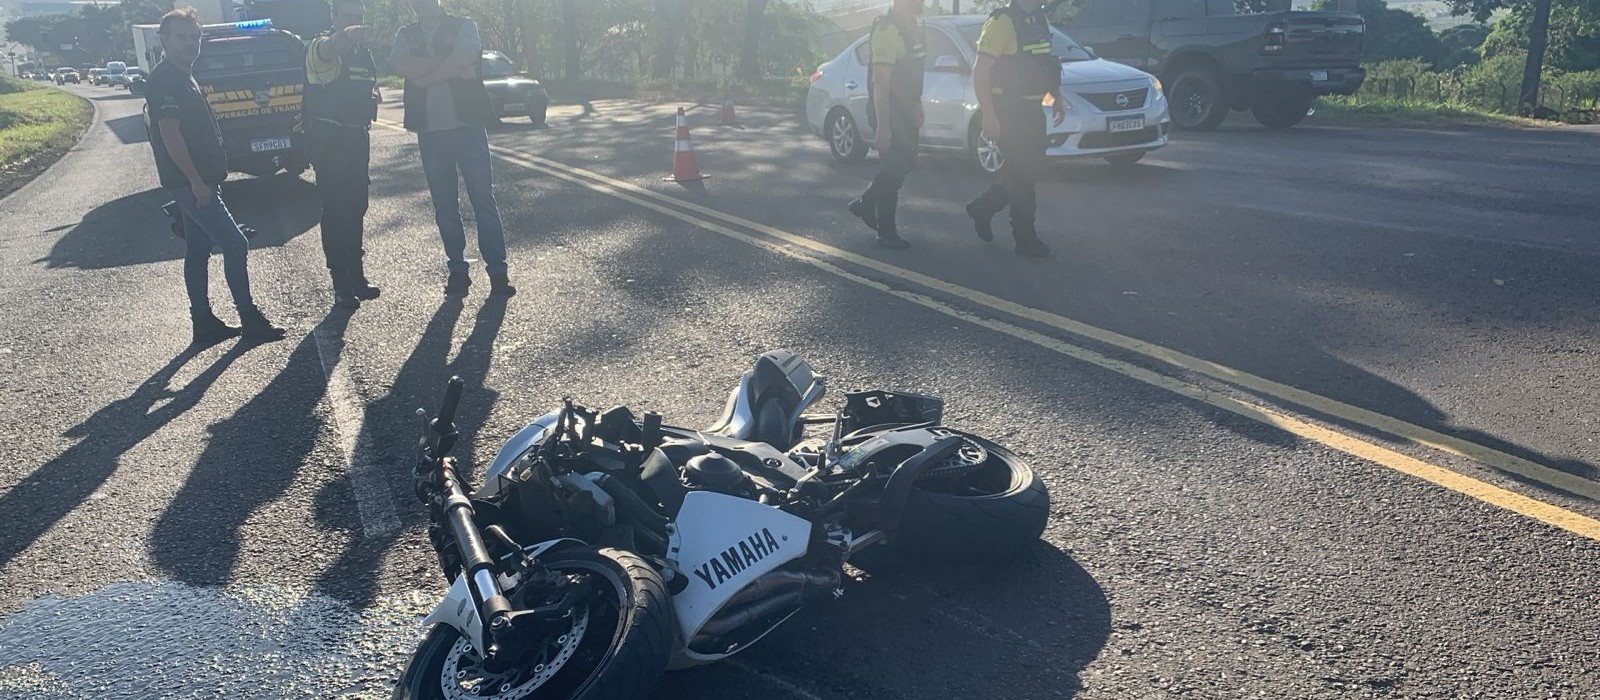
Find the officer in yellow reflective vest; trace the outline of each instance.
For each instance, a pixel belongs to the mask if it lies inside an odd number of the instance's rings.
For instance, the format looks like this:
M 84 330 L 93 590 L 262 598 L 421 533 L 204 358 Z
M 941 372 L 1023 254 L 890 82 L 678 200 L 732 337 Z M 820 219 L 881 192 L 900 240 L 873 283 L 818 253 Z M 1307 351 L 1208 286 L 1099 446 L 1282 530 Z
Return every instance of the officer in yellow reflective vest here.
M 367 45 L 362 0 L 334 0 L 331 6 L 333 31 L 314 38 L 307 47 L 307 78 L 302 117 L 322 202 L 321 239 L 332 281 L 335 307 L 351 309 L 359 307 L 361 301 L 378 298 L 380 290 L 365 278 L 362 241 L 369 198 L 370 128 L 378 113 L 377 72 L 373 57 Z
M 1060 93 L 1060 60 L 1051 52 L 1051 29 L 1040 0 L 1012 0 L 1008 5 L 993 12 L 983 26 L 977 45 L 978 57 L 974 70 L 974 84 L 982 115 L 982 130 L 998 143 L 1005 161 L 992 188 L 966 206 L 967 213 L 973 220 L 976 234 L 985 241 L 993 240 L 992 217 L 1009 206 L 1017 254 L 1029 257 L 1046 257 L 1051 251 L 1039 238 L 1036 228 L 1036 183 L 1044 163 L 1044 154 L 1048 144 L 1043 105 L 1051 105 L 1053 121 L 1058 127 L 1065 119 L 1065 104 Z
M 909 248 L 909 243 L 899 236 L 896 221 L 898 192 L 917 161 L 920 128 L 923 116 L 921 103 L 924 85 L 925 51 L 922 28 L 916 23 L 923 10 L 923 0 L 896 0 L 889 12 L 875 21 L 869 41 L 870 59 L 869 91 L 876 132 L 876 145 L 880 158 L 880 171 L 862 196 L 848 204 L 848 209 L 877 232 L 877 242 L 882 247 L 900 249 Z

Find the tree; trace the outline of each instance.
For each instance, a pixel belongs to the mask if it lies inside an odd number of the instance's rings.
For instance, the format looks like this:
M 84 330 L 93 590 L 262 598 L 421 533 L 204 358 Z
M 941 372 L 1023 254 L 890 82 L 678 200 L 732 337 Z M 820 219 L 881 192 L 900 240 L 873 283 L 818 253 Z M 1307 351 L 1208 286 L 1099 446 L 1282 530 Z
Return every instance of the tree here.
M 1515 11 L 1529 12 L 1530 19 L 1527 35 L 1527 52 L 1519 98 L 1519 112 L 1532 113 L 1538 105 L 1538 97 L 1546 52 L 1549 40 L 1549 22 L 1553 0 L 1448 0 L 1456 14 L 1470 14 L 1479 22 L 1486 21 L 1497 10 L 1509 8 Z M 1576 0 L 1592 4 L 1594 0 Z
M 748 82 L 753 82 L 760 78 L 761 68 L 759 57 L 759 46 L 762 39 L 767 0 L 747 0 L 743 39 L 738 66 L 738 77 Z

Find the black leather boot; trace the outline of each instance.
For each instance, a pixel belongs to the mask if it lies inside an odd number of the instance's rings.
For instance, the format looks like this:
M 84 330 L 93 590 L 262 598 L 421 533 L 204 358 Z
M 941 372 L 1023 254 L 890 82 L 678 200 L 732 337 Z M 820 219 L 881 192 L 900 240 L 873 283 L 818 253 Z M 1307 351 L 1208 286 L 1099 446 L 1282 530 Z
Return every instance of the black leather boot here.
M 258 308 L 252 307 L 240 310 L 243 338 L 248 341 L 257 343 L 272 342 L 284 339 L 287 330 L 275 326 L 262 314 Z
M 242 330 L 238 327 L 230 326 L 215 316 L 210 309 L 203 310 L 191 310 L 191 316 L 193 333 L 191 346 L 200 348 L 209 347 L 240 335 Z

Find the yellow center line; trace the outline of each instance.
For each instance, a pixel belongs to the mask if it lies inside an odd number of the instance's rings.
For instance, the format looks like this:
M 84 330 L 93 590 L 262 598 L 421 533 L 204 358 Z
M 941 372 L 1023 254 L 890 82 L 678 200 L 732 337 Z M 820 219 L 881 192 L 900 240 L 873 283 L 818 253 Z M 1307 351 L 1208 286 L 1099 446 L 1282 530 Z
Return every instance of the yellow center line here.
M 761 247 L 909 302 L 1021 340 L 1259 422 L 1590 539 L 1600 540 L 1600 521 L 1309 422 L 1268 407 L 1218 392 L 998 319 L 980 316 L 921 293 L 896 288 L 839 266 L 832 261 L 847 262 L 991 309 L 1136 353 L 1172 366 L 1262 393 L 1272 398 L 1394 435 L 1418 445 L 1471 459 L 1572 493 L 1600 500 L 1600 484 L 1512 455 L 1159 346 L 846 251 L 786 231 L 663 194 L 607 176 L 499 146 L 491 148 L 504 161 L 620 199 L 738 241 Z M 382 126 L 400 131 L 393 121 L 379 120 Z M 760 232 L 765 238 L 729 226 Z

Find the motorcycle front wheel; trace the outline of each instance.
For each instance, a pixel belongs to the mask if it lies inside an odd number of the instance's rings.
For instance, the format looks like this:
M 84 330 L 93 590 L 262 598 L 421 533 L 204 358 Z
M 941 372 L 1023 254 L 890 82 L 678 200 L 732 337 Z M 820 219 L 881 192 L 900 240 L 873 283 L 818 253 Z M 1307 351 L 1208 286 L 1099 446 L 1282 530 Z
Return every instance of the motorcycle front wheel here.
M 546 568 L 564 575 L 587 577 L 592 594 L 575 606 L 570 625 L 535 645 L 536 651 L 523 665 L 497 673 L 486 668 L 480 656 L 457 630 L 447 625 L 439 624 L 423 640 L 395 690 L 393 700 L 588 700 L 640 698 L 647 696 L 669 660 L 675 635 L 669 596 L 657 572 L 633 553 L 611 549 L 576 549 L 549 555 Z

